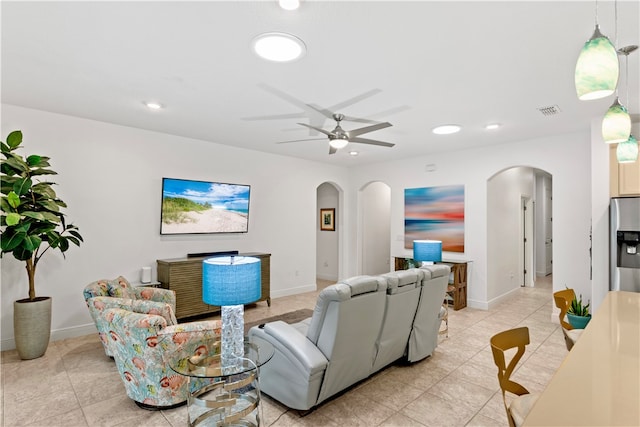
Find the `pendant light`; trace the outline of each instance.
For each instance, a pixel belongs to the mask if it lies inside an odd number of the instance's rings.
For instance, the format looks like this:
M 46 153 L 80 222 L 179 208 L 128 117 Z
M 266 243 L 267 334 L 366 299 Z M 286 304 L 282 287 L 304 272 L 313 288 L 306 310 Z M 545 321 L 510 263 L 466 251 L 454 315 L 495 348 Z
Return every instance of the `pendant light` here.
M 604 142 L 609 144 L 616 143 L 620 143 L 628 140 L 631 132 L 631 118 L 625 106 L 620 103 L 618 93 L 619 84 L 616 90 L 616 97 L 613 103 L 606 113 L 602 122 L 602 134 Z M 618 44 L 618 34 L 617 27 L 618 19 L 617 0 L 615 3 L 615 43 Z M 632 46 L 628 46 L 617 50 L 617 55 L 625 55 L 625 59 L 632 50 Z M 626 102 L 629 103 L 628 92 L 628 66 L 625 74 L 627 91 Z
M 626 141 L 629 137 L 631 129 L 631 119 L 627 109 L 620 103 L 617 95 L 616 99 L 605 115 L 602 124 L 602 135 L 605 143 L 612 144 Z
M 624 130 L 628 132 L 626 138 L 618 142 L 616 153 L 618 163 L 630 163 L 635 162 L 638 158 L 638 143 L 635 137 L 630 134 L 631 126 L 631 121 L 627 112 L 628 122 L 628 128 L 626 121 L 624 124 Z M 628 84 L 629 77 L 628 66 L 628 55 L 638 49 L 638 45 L 630 45 L 621 48 L 618 50 L 619 54 L 625 56 L 625 76 L 626 98 L 626 102 L 629 103 Z M 609 113 L 608 111 L 605 117 L 605 121 Z M 620 133 L 619 137 L 624 137 L 624 135 Z M 604 133 L 604 122 L 603 120 L 603 135 Z
M 639 150 L 638 146 L 638 142 L 634 136 L 630 135 L 628 140 L 623 142 L 619 143 L 616 150 L 617 159 L 618 163 L 632 163 L 638 160 L 638 155 Z
M 619 74 L 619 63 L 615 47 L 600 31 L 597 19 L 597 0 L 596 3 L 596 16 L 595 29 L 591 38 L 586 42 L 579 55 L 575 71 L 575 84 L 577 95 L 580 100 L 590 100 L 599 99 L 611 95 L 614 91 L 617 85 Z

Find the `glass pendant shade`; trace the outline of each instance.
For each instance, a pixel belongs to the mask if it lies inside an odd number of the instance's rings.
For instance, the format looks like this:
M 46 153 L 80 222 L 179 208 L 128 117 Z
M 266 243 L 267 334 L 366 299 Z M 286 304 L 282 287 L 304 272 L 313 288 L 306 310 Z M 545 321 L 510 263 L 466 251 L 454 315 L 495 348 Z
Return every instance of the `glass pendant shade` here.
M 616 151 L 618 163 L 632 163 L 638 160 L 638 151 L 639 153 L 638 143 L 636 139 L 633 135 L 630 135 L 628 140 L 618 144 Z
M 585 44 L 581 51 L 576 65 L 575 74 L 575 84 L 577 95 L 580 100 L 590 100 L 599 99 L 610 95 L 614 92 L 618 82 L 619 72 L 619 63 L 617 53 L 615 48 L 608 38 L 600 33 L 599 27 L 597 24 L 595 30 L 591 38 Z
M 623 142 L 628 140 L 631 132 L 631 118 L 626 108 L 619 103 L 617 96 L 614 102 L 605 115 L 602 124 L 602 135 L 605 142 L 610 144 Z

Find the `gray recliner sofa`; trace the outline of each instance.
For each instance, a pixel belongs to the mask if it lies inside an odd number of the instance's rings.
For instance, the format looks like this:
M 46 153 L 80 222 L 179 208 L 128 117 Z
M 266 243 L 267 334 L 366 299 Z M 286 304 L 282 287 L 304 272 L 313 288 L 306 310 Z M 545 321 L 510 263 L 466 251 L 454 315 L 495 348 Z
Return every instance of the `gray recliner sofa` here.
M 437 264 L 414 269 L 398 271 L 376 276 L 356 276 L 327 287 L 319 294 L 312 317 L 291 325 L 279 320 L 250 328 L 249 339 L 256 337 L 271 343 L 276 351 L 273 358 L 260 368 L 260 387 L 262 391 L 288 407 L 299 410 L 308 410 L 352 385 L 366 378 L 402 357 L 413 363 L 431 355 L 437 344 L 442 308 L 450 271 L 449 265 Z

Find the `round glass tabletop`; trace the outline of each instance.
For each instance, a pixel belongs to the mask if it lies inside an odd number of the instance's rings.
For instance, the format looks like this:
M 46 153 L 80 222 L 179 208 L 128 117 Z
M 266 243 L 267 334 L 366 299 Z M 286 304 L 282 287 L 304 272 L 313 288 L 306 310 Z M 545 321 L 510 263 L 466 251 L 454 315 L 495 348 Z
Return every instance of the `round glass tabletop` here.
M 238 362 L 228 366 L 223 365 L 221 357 L 221 341 L 217 339 L 206 339 L 193 352 L 188 349 L 181 349 L 168 356 L 170 368 L 179 374 L 186 376 L 204 378 L 220 378 L 239 374 L 253 370 L 269 361 L 274 356 L 274 347 L 266 341 L 255 338 L 250 342 L 245 337 L 244 346 L 244 354 L 239 358 Z

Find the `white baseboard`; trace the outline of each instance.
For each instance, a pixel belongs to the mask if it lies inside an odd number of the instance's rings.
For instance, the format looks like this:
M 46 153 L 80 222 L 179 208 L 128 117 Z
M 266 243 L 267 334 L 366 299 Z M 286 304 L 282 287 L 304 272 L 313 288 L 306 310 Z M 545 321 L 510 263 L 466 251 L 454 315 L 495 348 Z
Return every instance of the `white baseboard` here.
M 497 297 L 490 300 L 486 303 L 488 308 L 486 309 L 492 309 L 496 307 L 499 303 L 511 296 L 514 292 L 519 292 L 520 288 L 521 287 L 517 287 Z
M 294 288 L 290 288 L 284 291 L 271 289 L 270 293 L 272 298 L 275 298 L 287 296 L 303 293 L 316 291 L 317 287 L 315 283 L 313 284 L 305 285 Z
M 319 279 L 331 281 L 338 281 L 337 276 L 333 275 L 326 275 L 318 274 L 315 276 Z
M 98 333 L 94 323 L 89 323 L 89 324 L 54 330 L 51 331 L 50 339 L 50 343 L 68 338 L 72 338 Z M 16 348 L 15 343 L 15 337 L 0 340 L 0 351 L 12 350 Z

